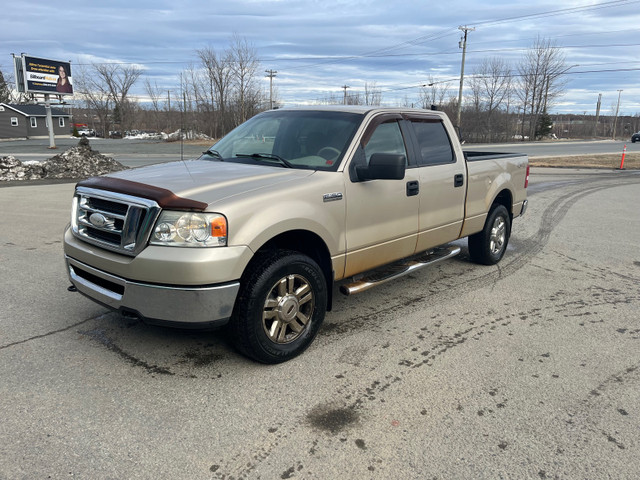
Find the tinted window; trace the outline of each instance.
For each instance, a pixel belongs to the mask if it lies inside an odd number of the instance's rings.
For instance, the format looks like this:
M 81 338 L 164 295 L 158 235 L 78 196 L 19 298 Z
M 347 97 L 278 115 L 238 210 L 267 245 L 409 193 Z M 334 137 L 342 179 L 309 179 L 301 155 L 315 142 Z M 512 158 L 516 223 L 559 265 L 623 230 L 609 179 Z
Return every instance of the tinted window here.
M 413 129 L 416 135 L 418 142 L 420 154 L 418 161 L 419 165 L 431 165 L 449 163 L 454 162 L 453 150 L 444 126 L 441 121 L 426 121 L 412 120 Z
M 394 122 L 384 123 L 378 126 L 372 135 L 368 143 L 364 148 L 367 164 L 368 164 L 371 156 L 375 153 L 403 154 L 407 158 L 403 137 L 398 122 Z

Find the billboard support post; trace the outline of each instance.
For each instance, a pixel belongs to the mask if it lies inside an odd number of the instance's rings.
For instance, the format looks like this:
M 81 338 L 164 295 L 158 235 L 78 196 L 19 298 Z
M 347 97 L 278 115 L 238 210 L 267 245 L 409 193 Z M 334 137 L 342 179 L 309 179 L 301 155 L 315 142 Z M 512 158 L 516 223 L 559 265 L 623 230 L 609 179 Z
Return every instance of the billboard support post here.
M 45 106 L 49 137 L 49 149 L 56 149 L 54 131 L 52 116 L 50 101 L 50 95 L 45 93 Z

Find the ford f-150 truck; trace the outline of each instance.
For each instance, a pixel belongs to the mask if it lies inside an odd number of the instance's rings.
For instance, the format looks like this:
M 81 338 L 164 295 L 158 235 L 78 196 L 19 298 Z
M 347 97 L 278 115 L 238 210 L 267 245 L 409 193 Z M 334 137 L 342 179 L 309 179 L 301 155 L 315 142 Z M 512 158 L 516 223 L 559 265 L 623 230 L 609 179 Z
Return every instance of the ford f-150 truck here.
M 457 255 L 461 247 L 450 243 L 467 236 L 470 259 L 487 266 L 499 262 L 507 249 L 513 219 L 525 213 L 529 169 L 526 155 L 463 152 L 451 122 L 443 112 L 396 108 L 350 107 L 315 107 L 267 111 L 255 116 L 218 141 L 198 159 L 152 165 L 79 181 L 74 192 L 71 222 L 64 233 L 64 253 L 72 288 L 107 307 L 152 323 L 194 327 L 226 325 L 239 351 L 263 363 L 279 363 L 300 354 L 313 340 L 331 306 L 334 284 L 347 296 L 391 280 L 429 264 Z

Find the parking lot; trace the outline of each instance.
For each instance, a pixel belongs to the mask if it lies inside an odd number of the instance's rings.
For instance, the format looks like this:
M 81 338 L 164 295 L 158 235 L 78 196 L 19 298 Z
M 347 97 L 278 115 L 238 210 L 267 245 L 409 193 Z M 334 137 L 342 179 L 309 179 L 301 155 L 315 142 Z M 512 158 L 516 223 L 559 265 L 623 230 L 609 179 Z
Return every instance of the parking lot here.
M 468 261 L 465 240 L 459 257 L 349 298 L 335 292 L 334 308 L 308 352 L 290 362 L 274 366 L 257 365 L 234 352 L 222 333 L 165 329 L 122 318 L 68 290 L 61 248 L 62 230 L 68 221 L 73 183 L 1 187 L 0 259 L 2 267 L 0 338 L 0 478 L 187 478 L 191 479 L 286 478 L 636 478 L 640 477 L 640 214 L 640 175 L 633 171 L 532 169 L 528 213 L 515 221 L 509 250 L 501 263 L 489 268 Z

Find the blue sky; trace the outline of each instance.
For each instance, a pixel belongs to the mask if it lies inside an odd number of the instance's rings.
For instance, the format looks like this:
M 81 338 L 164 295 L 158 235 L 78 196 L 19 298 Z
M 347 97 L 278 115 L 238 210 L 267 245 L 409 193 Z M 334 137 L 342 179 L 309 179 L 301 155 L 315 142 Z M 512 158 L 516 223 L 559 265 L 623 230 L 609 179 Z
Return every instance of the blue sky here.
M 456 1 L 436 2 L 429 0 L 394 2 L 382 0 L 312 0 L 168 1 L 52 2 L 21 0 L 5 6 L 0 23 L 0 67 L 6 72 L 12 68 L 11 53 L 61 60 L 71 60 L 72 68 L 94 62 L 121 62 L 138 64 L 144 71 L 132 94 L 143 99 L 145 76 L 165 89 L 178 89 L 180 71 L 197 62 L 196 50 L 204 47 L 225 50 L 234 33 L 249 40 L 261 60 L 260 81 L 268 91 L 268 79 L 262 75 L 265 69 L 278 70 L 274 82 L 279 100 L 286 105 L 303 104 L 342 94 L 341 85 L 349 85 L 349 93 L 363 92 L 365 83 L 374 84 L 381 90 L 383 103 L 393 105 L 418 99 L 418 87 L 430 78 L 450 84 L 452 96 L 457 94 L 461 58 L 459 25 L 476 27 L 469 35 L 465 72 L 469 76 L 485 58 L 499 57 L 515 65 L 539 35 L 560 46 L 570 67 L 566 93 L 552 109 L 556 113 L 594 113 L 598 96 L 602 92 L 602 113 L 608 114 L 615 106 L 621 89 L 621 114 L 640 114 L 640 0 L 539 2 L 491 0 L 487 2 Z

